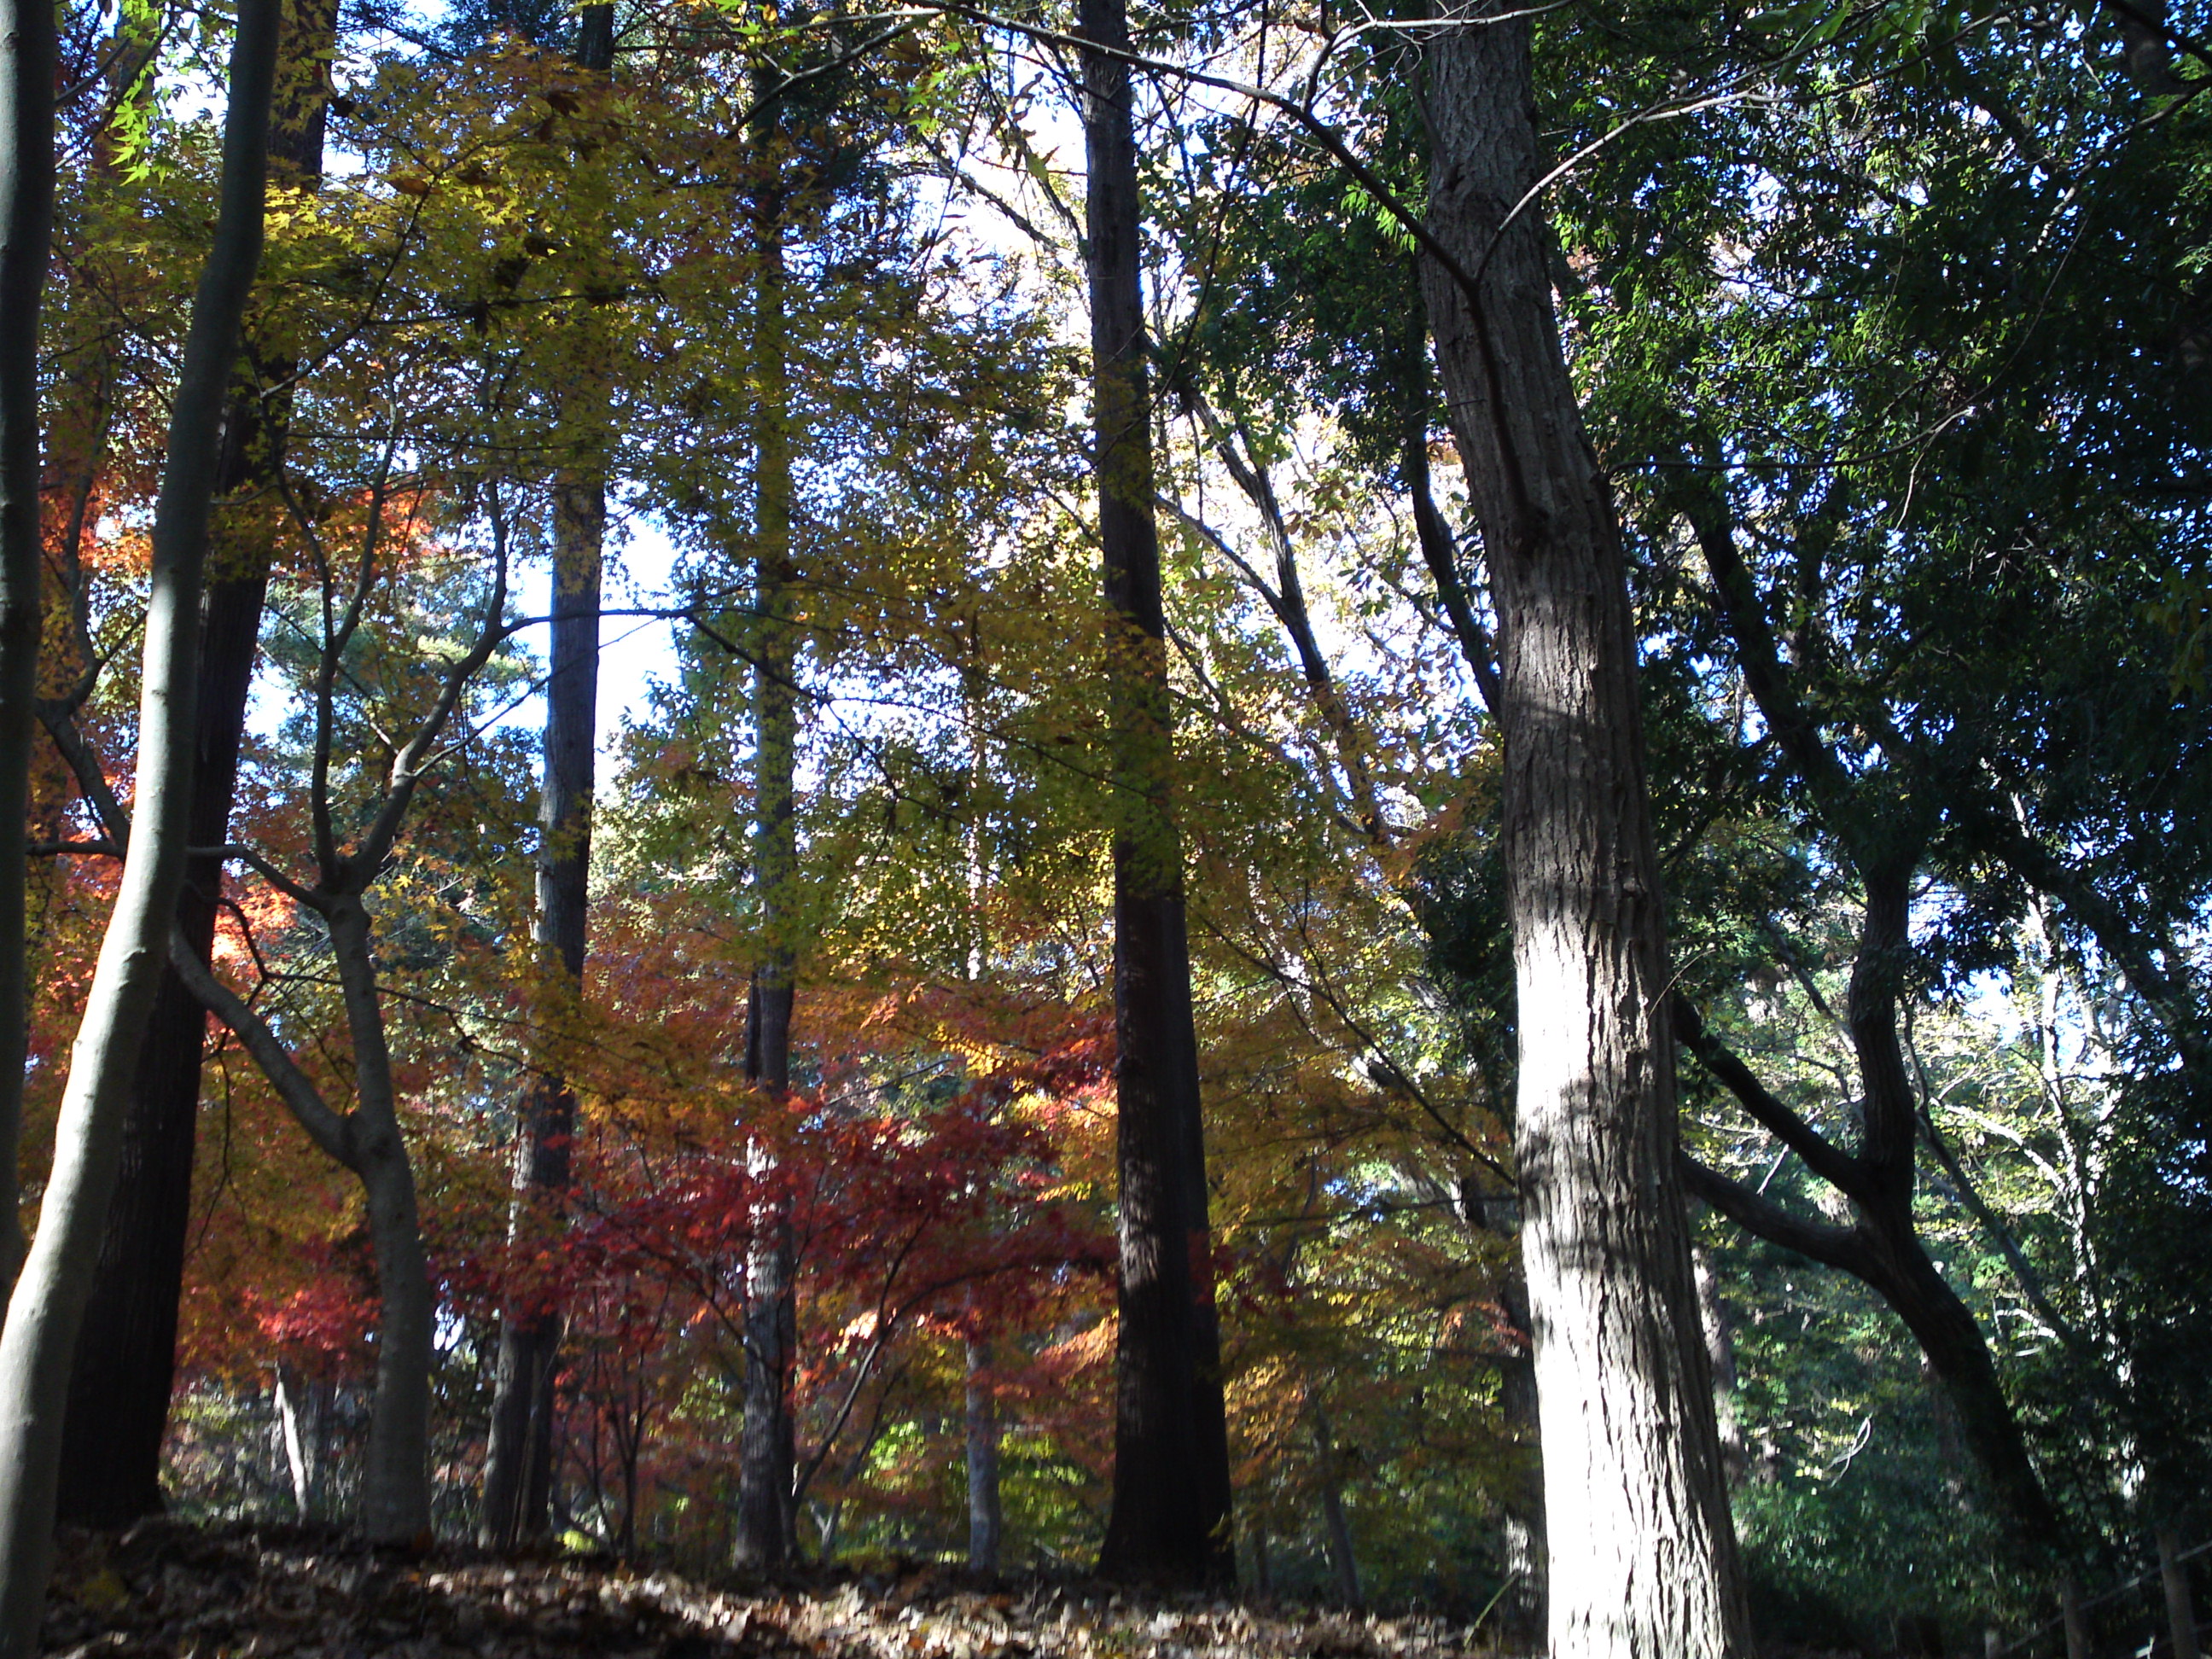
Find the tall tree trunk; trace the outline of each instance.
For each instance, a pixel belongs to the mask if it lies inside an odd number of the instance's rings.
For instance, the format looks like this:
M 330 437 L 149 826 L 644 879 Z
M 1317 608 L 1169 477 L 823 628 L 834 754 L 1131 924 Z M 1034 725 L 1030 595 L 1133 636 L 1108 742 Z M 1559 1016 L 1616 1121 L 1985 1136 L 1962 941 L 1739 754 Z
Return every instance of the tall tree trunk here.
M 1632 629 L 1618 520 L 1579 418 L 1552 305 L 1542 214 L 1505 217 L 1538 177 L 1527 21 L 1499 20 L 1487 3 L 1452 11 L 1465 25 L 1432 38 L 1425 87 L 1431 137 L 1430 227 L 1456 269 L 1426 258 L 1422 274 L 1450 416 L 1480 524 L 1500 626 L 1504 842 L 1516 958 L 1520 1056 L 1515 1137 L 1541 1421 L 1553 1655 L 1694 1659 L 1749 1653 L 1748 1627 L 1698 1315 L 1679 1179 L 1662 915 L 1644 771 Z
M 1139 216 L 1130 81 L 1125 63 L 1108 53 L 1129 46 L 1123 0 L 1082 0 L 1080 33 L 1105 50 L 1083 52 L 1088 174 L 1086 217 L 1092 338 L 1095 453 L 1109 640 L 1113 790 L 1120 1256 L 1115 1491 L 1099 1571 L 1112 1578 L 1170 1583 L 1228 1584 L 1235 1577 L 1226 1433 L 1211 1267 L 1202 1133 L 1180 847 L 1170 803 L 1174 766 L 1140 282 Z
M 166 967 L 131 1085 L 117 1182 L 107 1207 L 98 1266 L 79 1334 L 63 1433 L 58 1513 L 73 1524 L 117 1527 L 161 1509 L 160 1462 L 173 1379 L 176 1329 L 186 1248 L 206 1012 Z M 238 515 L 222 528 L 224 547 L 211 559 L 200 627 L 201 688 L 195 723 L 188 844 L 210 848 L 226 842 L 274 537 L 264 518 Z M 329 54 L 336 36 L 336 0 L 290 0 L 285 8 L 269 142 L 270 180 L 277 186 L 313 189 L 322 172 Z M 240 375 L 232 392 L 217 480 L 218 496 L 266 495 L 281 465 L 288 397 L 264 400 L 252 373 Z M 176 918 L 185 939 L 203 963 L 209 959 L 222 876 L 220 859 L 190 859 Z M 284 380 L 289 368 L 278 364 L 271 379 Z
M 53 94 L 58 52 L 54 10 L 48 0 L 0 0 L 0 1291 L 12 1287 L 25 1253 L 16 1170 L 27 1037 L 26 897 L 27 824 L 42 630 L 43 550 L 40 507 L 39 346 L 40 307 L 51 248 L 55 174 Z
M 39 1227 L 0 1328 L 0 1659 L 34 1656 L 52 1545 L 61 1426 L 76 1333 L 88 1291 L 116 1164 L 133 1061 L 156 995 L 185 870 L 198 670 L 198 618 L 223 403 L 262 245 L 270 106 L 279 33 L 277 0 L 241 0 L 231 59 L 218 225 L 193 306 L 155 514 L 139 726 L 136 825 L 72 1054 Z
M 794 998 L 793 887 L 797 878 L 795 773 L 797 722 L 791 532 L 792 467 L 786 356 L 782 212 L 779 204 L 763 210 L 761 269 L 756 311 L 757 366 L 763 388 L 756 420 L 756 773 L 755 877 L 763 944 L 753 979 L 746 1073 L 780 1111 L 790 1087 L 790 1034 Z M 787 1196 L 780 1190 L 774 1150 L 762 1137 L 749 1155 L 763 1191 L 749 1264 L 744 1332 L 746 1375 L 736 1560 L 740 1566 L 763 1570 L 784 1564 L 793 1550 L 795 1448 L 790 1390 L 796 1343 L 795 1247 Z
M 1000 1474 L 1000 1425 L 989 1376 L 991 1355 L 988 1342 L 972 1340 L 966 1344 L 967 1374 L 965 1407 L 969 1570 L 979 1574 L 996 1574 L 1000 1570 L 1003 1527 Z
M 580 997 L 586 952 L 605 501 L 603 474 L 563 476 L 555 486 L 555 560 L 550 673 L 544 739 L 536 941 L 545 970 L 557 977 L 556 1009 Z M 483 1488 L 483 1544 L 500 1549 L 545 1535 L 550 1523 L 554 1388 L 564 1316 L 550 1285 L 532 1286 L 532 1304 L 502 1315 Z M 534 1231 L 560 1225 L 559 1206 L 570 1188 L 577 1103 L 567 1079 L 550 1069 L 533 1082 L 524 1103 L 514 1159 L 511 1242 L 525 1243 Z
M 563 997 L 580 998 L 588 930 L 588 892 L 605 507 L 605 464 L 596 457 L 585 469 L 568 471 L 556 480 L 554 598 L 544 733 L 536 942 L 546 968 L 561 975 Z M 504 1548 L 548 1535 L 551 1526 L 554 1409 L 563 1316 L 550 1285 L 533 1286 L 533 1306 L 502 1311 L 489 1431 L 479 1539 L 486 1547 Z M 533 1081 L 523 1104 L 513 1172 L 512 1243 L 534 1224 L 557 1227 L 572 1176 L 576 1100 L 567 1079 L 550 1069 Z M 580 68 L 605 76 L 613 68 L 613 7 L 601 3 L 582 9 L 575 58 Z

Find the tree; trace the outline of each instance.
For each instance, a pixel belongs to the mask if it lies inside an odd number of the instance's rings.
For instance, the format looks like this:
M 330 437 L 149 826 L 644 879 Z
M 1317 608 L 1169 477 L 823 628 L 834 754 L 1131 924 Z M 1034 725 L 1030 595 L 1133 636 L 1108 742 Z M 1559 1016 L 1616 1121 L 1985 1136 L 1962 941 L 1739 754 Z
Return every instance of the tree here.
M 568 995 L 580 996 L 588 939 L 588 894 L 596 750 L 598 670 L 607 498 L 602 408 L 565 411 L 588 434 L 582 465 L 564 467 L 554 487 L 554 598 L 543 749 L 537 945 L 556 959 Z M 544 1535 L 551 1519 L 553 1400 L 561 1336 L 561 1310 L 542 1299 L 539 1306 L 502 1313 L 484 1472 L 481 1538 L 496 1547 Z M 568 1187 L 578 1102 L 564 1079 L 550 1073 L 531 1080 L 514 1153 L 515 1229 L 544 1221 L 532 1211 L 562 1204 Z M 578 66 L 588 75 L 605 76 L 613 69 L 614 27 L 611 5 L 586 7 L 578 23 Z M 580 402 L 589 403 L 599 389 L 586 380 Z
M 1087 172 L 1085 219 L 1091 317 L 1095 469 L 1106 593 L 1113 779 L 1117 1097 L 1121 1247 L 1115 1496 L 1100 1571 L 1116 1578 L 1191 1583 L 1218 1583 L 1233 1573 L 1225 1420 L 1211 1273 L 1203 1142 L 1180 846 L 1170 800 L 1175 774 L 1151 447 L 1152 415 L 1139 278 L 1139 210 L 1126 10 L 1118 0 L 1087 0 L 1081 15 Z
M 189 738 L 198 692 L 198 621 L 218 463 L 219 418 L 262 246 L 270 109 L 277 52 L 278 7 L 270 0 L 241 5 L 231 57 L 220 218 L 194 306 L 155 520 L 154 572 L 146 620 L 135 832 L 129 837 L 122 883 L 75 1048 L 40 1225 L 0 1329 L 0 1654 L 33 1656 L 51 1555 L 60 1437 L 75 1340 L 96 1261 L 98 1235 L 119 1154 L 119 1127 L 132 1066 L 155 996 L 185 868 L 192 759 Z
M 39 366 L 40 302 L 49 261 L 54 188 L 54 94 L 57 49 L 52 9 L 32 0 L 0 16 L 0 1283 L 11 1289 L 26 1249 L 20 1222 L 16 1170 L 29 1012 L 24 882 L 30 773 L 43 629 L 40 470 Z
M 118 1526 L 161 1510 L 160 1455 L 174 1378 L 178 1302 L 184 1273 L 207 1014 L 173 971 L 165 971 L 133 1079 L 119 1168 L 71 1375 L 70 1405 L 64 1415 L 59 1510 L 71 1523 Z M 200 626 L 202 688 L 197 709 L 189 841 L 193 848 L 214 848 L 227 842 L 274 541 L 266 513 L 236 501 L 273 493 L 283 456 L 293 364 L 270 355 L 249 328 L 227 413 L 216 492 L 216 553 Z M 286 7 L 269 140 L 271 182 L 280 190 L 313 191 L 321 176 L 330 57 L 337 40 L 335 0 L 294 0 Z M 222 860 L 204 850 L 190 858 L 178 918 L 187 943 L 204 963 L 211 951 L 222 882 Z M 43 709 L 50 721 L 69 716 L 66 702 Z
M 1516 212 L 1538 179 L 1527 21 L 1473 8 L 1431 41 L 1423 64 L 1432 139 L 1428 220 L 1437 240 L 1422 273 L 1450 416 L 1475 507 L 1500 623 L 1504 858 L 1515 952 L 1520 1060 L 1514 1130 L 1544 1455 L 1553 1652 L 1740 1656 L 1749 1641 L 1679 1188 L 1662 912 L 1640 744 L 1634 649 L 1619 525 L 1568 381 L 1551 305 L 1548 243 L 1540 216 Z

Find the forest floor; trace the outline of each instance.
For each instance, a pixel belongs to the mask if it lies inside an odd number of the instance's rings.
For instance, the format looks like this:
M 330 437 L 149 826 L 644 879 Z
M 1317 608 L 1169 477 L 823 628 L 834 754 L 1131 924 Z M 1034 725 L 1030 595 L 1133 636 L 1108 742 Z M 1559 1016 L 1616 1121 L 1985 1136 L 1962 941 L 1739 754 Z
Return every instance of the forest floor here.
M 1385 1616 L 1308 1607 L 1132 1595 L 1093 1583 L 1012 1578 L 989 1585 L 931 1568 L 901 1575 L 823 1572 L 738 1589 L 705 1589 L 673 1576 L 576 1559 L 518 1561 L 445 1545 L 421 1553 L 371 1551 L 328 1531 L 238 1526 L 210 1528 L 156 1520 L 118 1535 L 64 1532 L 58 1555 L 43 1636 L 43 1651 L 72 1659 L 1468 1659 L 1497 1652 L 1477 1627 L 1426 1614 Z
M 76 1659 L 1455 1659 L 1492 1651 L 1474 1629 L 1431 1615 L 1388 1617 L 1297 1607 L 1258 1607 L 1231 1601 L 1131 1595 L 1094 1584 L 1024 1578 L 989 1584 L 927 1568 L 902 1575 L 811 1574 L 749 1588 L 707 1589 L 672 1576 L 580 1560 L 515 1561 L 446 1545 L 420 1554 L 370 1551 L 327 1533 L 280 1528 L 200 1528 L 150 1521 L 119 1535 L 65 1532 L 60 1543 L 43 1636 L 44 1651 Z

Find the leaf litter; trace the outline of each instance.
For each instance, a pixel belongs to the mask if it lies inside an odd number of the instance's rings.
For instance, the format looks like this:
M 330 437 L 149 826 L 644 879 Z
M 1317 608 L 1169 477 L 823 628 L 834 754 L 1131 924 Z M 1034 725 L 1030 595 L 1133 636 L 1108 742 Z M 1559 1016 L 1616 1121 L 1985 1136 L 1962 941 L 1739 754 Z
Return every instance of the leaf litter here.
M 934 1569 L 871 1576 L 830 1569 L 719 1589 L 592 1559 L 517 1560 L 446 1543 L 419 1551 L 373 1550 L 331 1531 L 239 1525 L 209 1528 L 156 1518 L 118 1534 L 65 1531 L 60 1537 L 41 1650 L 65 1659 L 1450 1659 L 1493 1651 L 1476 1628 L 1434 1615 L 1382 1616 L 1347 1611 L 1132 1593 L 1088 1583 L 1036 1578 L 985 1581 Z

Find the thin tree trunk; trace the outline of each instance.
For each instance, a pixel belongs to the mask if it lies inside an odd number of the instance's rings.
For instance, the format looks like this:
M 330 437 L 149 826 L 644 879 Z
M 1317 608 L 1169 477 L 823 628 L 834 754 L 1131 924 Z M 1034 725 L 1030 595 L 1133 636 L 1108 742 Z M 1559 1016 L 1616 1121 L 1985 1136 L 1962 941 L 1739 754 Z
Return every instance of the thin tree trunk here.
M 372 1542 L 408 1542 L 427 1534 L 430 1525 L 428 1431 L 434 1308 L 410 1161 L 397 1115 L 397 1097 L 377 988 L 368 913 L 358 896 L 347 896 L 331 907 L 329 921 L 352 1045 L 358 1102 L 353 1118 L 357 1174 L 365 1190 L 380 1304 L 377 1334 L 377 1381 L 363 1474 L 361 1526 Z
M 536 945 L 570 998 L 580 996 L 588 928 L 588 895 L 606 483 L 603 463 L 562 474 L 554 485 L 555 537 L 554 599 L 544 736 Z M 502 1311 L 488 1439 L 479 1540 L 486 1547 L 506 1548 L 548 1535 L 551 1524 L 554 1407 L 564 1317 L 550 1284 L 533 1286 L 533 1306 Z M 566 1079 L 550 1070 L 533 1081 L 523 1104 L 514 1168 L 510 1243 L 520 1242 L 533 1221 L 556 1228 L 571 1182 L 576 1101 Z M 601 3 L 582 9 L 575 61 L 584 70 L 605 76 L 613 68 L 613 7 Z
M 42 633 L 42 562 L 39 385 L 40 316 L 51 246 L 55 178 L 53 93 L 58 52 L 54 10 L 47 0 L 0 0 L 0 1291 L 12 1287 L 25 1254 L 16 1168 L 28 1030 L 26 914 L 27 827 Z
M 2177 1529 L 2169 1524 L 2156 1528 L 2154 1540 L 2174 1659 L 2199 1659 L 2200 1650 L 2187 1565 L 2181 1558 L 2181 1543 Z
M 79 1335 L 63 1431 L 58 1514 L 73 1524 L 117 1528 L 161 1509 L 160 1462 L 173 1380 L 177 1321 L 187 1242 L 206 1012 L 166 967 L 131 1083 L 117 1182 L 107 1207 L 98 1266 Z M 205 848 L 226 842 L 274 538 L 263 520 L 234 519 L 210 565 L 200 635 L 201 687 L 196 721 L 188 844 Z M 328 56 L 336 34 L 336 0 L 291 0 L 285 9 L 269 141 L 269 176 L 276 185 L 312 189 L 322 173 Z M 232 390 L 216 495 L 264 495 L 282 464 L 287 397 L 264 401 L 251 372 L 240 374 Z M 189 859 L 177 922 L 201 961 L 209 960 L 222 877 L 220 859 Z
M 1113 787 L 1120 1254 L 1115 1492 L 1099 1571 L 1120 1580 L 1194 1584 L 1234 1582 L 1226 1433 L 1211 1275 L 1203 1146 L 1180 847 L 1170 805 L 1174 757 L 1166 661 L 1139 269 L 1139 212 L 1129 75 L 1121 59 L 1095 50 L 1083 53 L 1088 173 L 1086 217 L 1092 331 L 1095 453 L 1107 609 Z M 1080 33 L 1109 51 L 1128 49 L 1123 0 L 1083 0 Z
M 1735 1396 L 1739 1383 L 1734 1343 L 1734 1328 L 1721 1297 L 1717 1277 L 1705 1251 L 1693 1246 L 1693 1267 L 1705 1341 L 1714 1382 L 1715 1405 L 1725 1471 L 1731 1488 L 1741 1483 L 1749 1467 L 1749 1455 L 1738 1414 Z
M 536 942 L 547 970 L 558 976 L 560 1004 L 580 997 L 586 945 L 600 604 L 605 508 L 603 474 L 563 477 L 555 486 L 555 562 L 550 676 L 544 739 Z M 483 1487 L 483 1544 L 500 1549 L 545 1535 L 550 1522 L 552 1410 L 563 1316 L 551 1285 L 533 1285 L 533 1304 L 502 1315 Z M 565 1079 L 551 1070 L 533 1082 L 524 1105 L 514 1161 L 511 1243 L 523 1243 L 536 1229 L 556 1226 L 572 1176 L 576 1100 Z
M 1431 40 L 1425 92 L 1431 132 L 1430 227 L 1457 269 L 1426 258 L 1422 275 L 1452 422 L 1478 513 L 1500 623 L 1504 838 L 1516 957 L 1521 1060 L 1515 1129 L 1544 1453 L 1552 1653 L 1698 1659 L 1749 1654 L 1747 1620 L 1698 1315 L 1679 1179 L 1662 913 L 1644 773 L 1632 629 L 1617 518 L 1579 417 L 1552 308 L 1543 216 L 1505 216 L 1538 176 L 1526 21 L 1493 21 L 1488 4 L 1453 12 L 1467 23 Z
M 198 621 L 219 451 L 220 416 L 262 245 L 269 115 L 279 28 L 276 0 L 242 0 L 231 59 L 218 225 L 194 302 L 155 515 L 139 726 L 136 825 L 71 1058 L 38 1233 L 12 1293 L 0 1343 L 0 1659 L 31 1659 L 35 1652 L 52 1543 L 60 1437 L 70 1364 L 115 1170 L 131 1070 L 159 986 L 185 866 L 198 670 Z
M 1002 1538 L 1002 1515 L 1000 1476 L 1000 1426 L 989 1375 L 991 1355 L 988 1343 L 972 1340 L 966 1344 L 966 1461 L 969 1522 L 969 1567 L 975 1574 L 995 1575 L 1000 1570 Z
M 763 208 L 762 267 L 757 289 L 756 365 L 763 386 L 757 416 L 756 577 L 757 619 L 754 695 L 757 733 L 755 862 L 763 952 L 754 974 L 749 1024 L 748 1074 L 779 1110 L 790 1088 L 790 1033 L 794 999 L 793 887 L 797 878 L 795 767 L 797 733 L 791 521 L 791 440 L 786 374 L 783 248 L 780 204 Z M 756 1139 L 750 1158 L 767 1195 L 757 1210 L 757 1230 L 749 1260 L 745 1334 L 746 1376 L 736 1563 L 755 1571 L 781 1565 L 793 1551 L 795 1445 L 790 1388 L 796 1347 L 795 1245 L 787 1199 L 775 1179 L 776 1157 L 765 1139 Z
M 2059 1580 L 2061 1617 L 2068 1659 L 2091 1659 L 2092 1649 L 2087 1624 L 2081 1606 L 2078 1583 L 2071 1571 L 2062 1572 Z
M 276 1370 L 275 1401 L 297 1521 L 305 1525 L 319 1518 L 331 1403 L 329 1384 L 302 1378 L 289 1364 L 280 1362 Z
M 1548 1610 L 1548 1546 L 1546 1524 L 1540 1404 L 1527 1288 L 1521 1274 L 1510 1275 L 1501 1301 L 1515 1331 L 1529 1345 L 1500 1362 L 1501 1413 L 1523 1463 L 1512 1472 L 1503 1501 L 1504 1567 L 1509 1577 L 1496 1613 L 1501 1633 L 1509 1643 L 1532 1651 L 1546 1640 Z
M 1340 1457 L 1325 1411 L 1316 1397 L 1313 1405 L 1313 1425 L 1316 1448 L 1320 1498 L 1323 1515 L 1327 1554 L 1336 1582 L 1339 1595 L 1346 1606 L 1357 1608 L 1364 1602 L 1348 1519 L 1343 1503 Z

